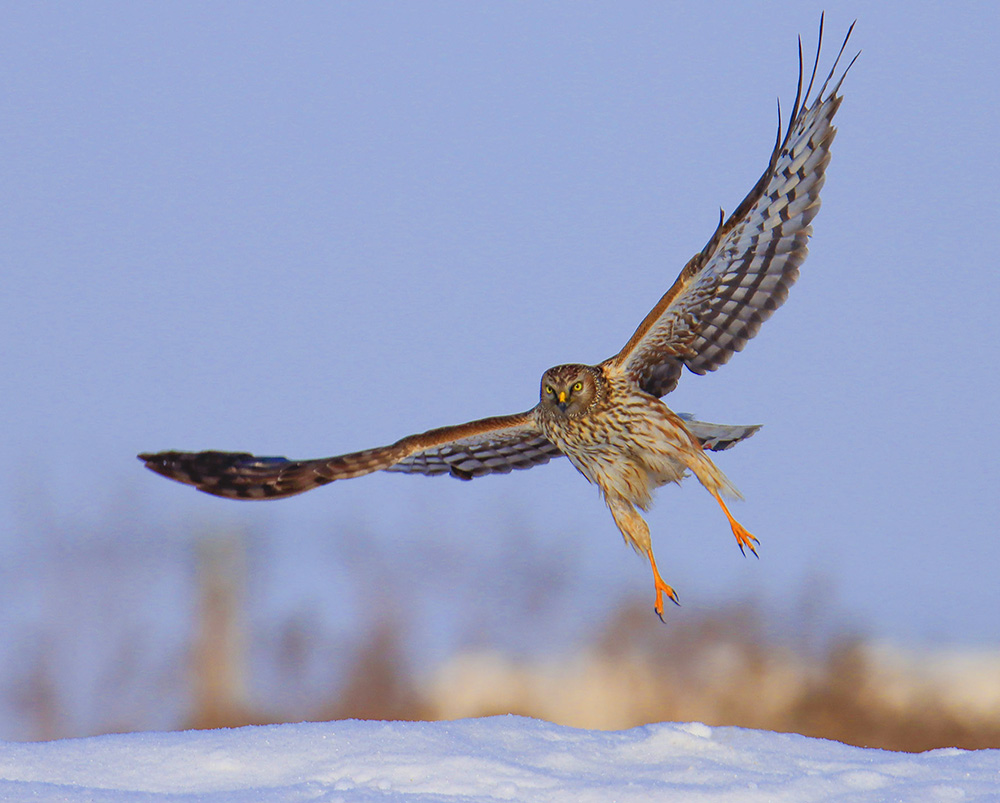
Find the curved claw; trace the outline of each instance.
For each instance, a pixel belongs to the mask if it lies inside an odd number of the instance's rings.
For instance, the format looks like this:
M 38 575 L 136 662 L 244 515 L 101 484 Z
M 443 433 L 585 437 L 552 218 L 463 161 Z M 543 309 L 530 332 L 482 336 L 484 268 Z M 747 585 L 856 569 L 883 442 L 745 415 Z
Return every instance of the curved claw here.
M 759 544 L 758 539 L 747 531 L 744 527 L 734 520 L 732 520 L 731 525 L 739 547 L 744 556 L 746 555 L 745 548 L 750 550 L 754 557 L 760 559 L 755 546 Z
M 654 606 L 654 611 L 662 623 L 666 623 L 663 613 L 663 604 L 661 592 L 666 594 L 675 605 L 680 607 L 680 603 L 675 591 L 669 586 L 664 583 L 664 588 L 657 587 L 656 598 Z
M 651 547 L 646 553 L 649 558 L 654 577 L 654 584 L 656 595 L 655 599 L 654 610 L 660 620 L 665 622 L 663 615 L 664 608 L 663 603 L 663 599 L 664 593 L 675 605 L 680 606 L 678 596 L 675 590 L 663 580 L 658 571 L 652 552 Z
M 759 558 L 756 547 L 760 543 L 758 539 L 746 530 L 731 514 L 723 500 L 718 494 L 713 492 L 713 495 L 721 507 L 727 518 L 742 554 L 746 555 L 745 549 L 749 549 L 753 553 L 755 557 Z

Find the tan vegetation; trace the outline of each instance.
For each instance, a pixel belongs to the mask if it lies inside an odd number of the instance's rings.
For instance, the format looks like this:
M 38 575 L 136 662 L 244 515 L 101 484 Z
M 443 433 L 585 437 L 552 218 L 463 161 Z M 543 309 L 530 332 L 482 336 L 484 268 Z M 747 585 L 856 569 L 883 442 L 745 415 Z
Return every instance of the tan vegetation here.
M 913 752 L 949 746 L 968 748 L 1000 747 L 1000 653 L 910 653 L 867 644 L 857 638 L 841 637 L 816 655 L 767 639 L 757 608 L 743 604 L 694 616 L 675 615 L 666 627 L 653 617 L 644 604 L 624 607 L 594 644 L 573 654 L 516 659 L 492 649 L 457 654 L 423 678 L 413 676 L 396 628 L 384 624 L 372 629 L 336 699 L 324 703 L 311 718 L 441 720 L 514 713 L 579 728 L 624 729 L 659 721 L 695 721 L 715 726 L 736 726 L 798 733 L 863 746 Z M 244 710 L 243 716 L 204 723 L 214 727 L 267 721 Z
M 778 634 L 768 628 L 772 619 L 754 604 L 731 605 L 710 611 L 676 610 L 661 624 L 645 604 L 623 606 L 586 644 L 513 657 L 486 638 L 429 666 L 419 664 L 411 635 L 415 623 L 375 618 L 349 639 L 332 635 L 316 620 L 299 617 L 262 634 L 251 613 L 254 569 L 242 538 L 194 539 L 178 552 L 176 544 L 155 554 L 158 539 L 123 541 L 118 538 L 83 540 L 69 549 L 44 551 L 45 584 L 32 591 L 33 573 L 7 574 L 8 597 L 26 603 L 35 591 L 42 615 L 9 638 L 0 690 L 2 738 L 54 738 L 110 731 L 223 726 L 337 718 L 444 719 L 516 713 L 583 728 L 622 729 L 657 721 L 689 721 L 802 733 L 860 745 L 910 751 L 944 747 L 1000 747 L 1000 652 L 907 652 L 869 643 L 844 631 L 822 639 L 815 634 L 830 631 L 829 623 L 802 621 Z M 361 612 L 393 610 L 377 598 L 379 587 L 402 588 L 385 553 L 369 549 L 346 564 L 369 597 Z M 175 599 L 189 618 L 186 636 L 165 639 L 148 626 L 150 599 Z M 522 574 L 523 596 L 533 603 L 511 615 L 535 629 L 548 615 L 537 575 Z M 167 580 L 170 566 L 189 580 Z M 442 570 L 461 574 L 454 565 Z
M 517 712 L 580 728 L 621 729 L 658 721 L 690 721 L 800 733 L 857 745 L 916 752 L 943 746 L 1000 747 L 1000 653 L 978 655 L 905 653 L 872 646 L 848 637 L 837 641 L 816 657 L 767 640 L 752 608 L 724 609 L 686 620 L 666 633 L 643 606 L 623 609 L 600 642 L 572 656 L 518 662 L 489 651 L 458 656 L 436 672 L 427 690 L 435 717 L 448 718 Z

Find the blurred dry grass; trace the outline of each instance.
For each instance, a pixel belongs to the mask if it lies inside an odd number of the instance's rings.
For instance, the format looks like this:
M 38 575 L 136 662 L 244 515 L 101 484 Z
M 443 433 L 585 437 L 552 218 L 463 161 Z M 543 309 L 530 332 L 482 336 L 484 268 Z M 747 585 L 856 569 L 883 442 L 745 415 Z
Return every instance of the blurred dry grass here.
M 178 566 L 189 573 L 189 584 L 174 583 L 169 595 L 187 600 L 187 633 L 166 656 L 154 650 L 140 611 L 156 578 L 163 578 L 166 556 L 150 565 L 148 544 L 131 543 L 124 552 L 99 539 L 60 560 L 44 553 L 55 595 L 48 602 L 51 628 L 35 627 L 19 641 L 32 649 L 13 653 L 15 672 L 0 672 L 0 691 L 21 730 L 4 738 L 54 738 L 99 732 L 184 727 L 207 728 L 311 719 L 446 719 L 515 713 L 584 728 L 621 729 L 658 721 L 690 721 L 800 733 L 865 746 L 915 752 L 940 747 L 1000 747 L 1000 653 L 910 653 L 870 644 L 846 632 L 818 637 L 831 623 L 805 621 L 817 615 L 805 609 L 797 626 L 777 638 L 760 606 L 736 603 L 710 611 L 674 610 L 664 626 L 644 604 L 624 604 L 585 645 L 515 658 L 483 639 L 476 649 L 459 650 L 432 665 L 419 667 L 404 622 L 374 618 L 348 640 L 332 638 L 315 619 L 294 619 L 263 640 L 251 622 L 249 582 L 254 573 L 243 538 L 193 539 Z M 385 587 L 387 564 L 379 554 L 368 550 L 348 567 L 366 589 Z M 536 601 L 516 614 L 525 629 L 547 614 L 539 589 L 525 587 L 523 595 Z M 275 676 L 270 684 L 255 683 L 265 651 Z M 91 684 L 81 683 L 81 651 L 89 653 Z M 74 700 L 68 687 L 82 688 L 86 701 Z M 307 665 L 318 665 L 329 671 L 310 676 Z M 524 585 L 538 583 L 535 575 L 524 574 Z M 392 610 L 380 604 L 367 610 Z
M 665 628 L 649 615 L 647 604 L 624 607 L 595 644 L 571 656 L 520 663 L 490 652 L 459 656 L 438 671 L 427 689 L 436 717 L 451 718 L 515 712 L 583 728 L 622 729 L 659 721 L 689 721 L 799 733 L 856 745 L 914 752 L 947 746 L 970 748 L 1000 747 L 1000 653 L 975 656 L 909 654 L 872 646 L 850 636 L 838 637 L 817 654 L 769 639 L 756 607 L 743 605 L 677 618 Z
M 768 635 L 760 610 L 752 604 L 735 605 L 692 615 L 674 614 L 666 626 L 652 615 L 647 604 L 630 604 L 618 611 L 592 644 L 571 654 L 519 660 L 490 649 L 459 653 L 420 679 L 410 664 L 397 627 L 382 621 L 370 630 L 337 696 L 319 706 L 309 717 L 323 720 L 348 718 L 371 719 L 441 720 L 515 713 L 580 728 L 623 729 L 659 721 L 689 721 L 799 733 L 861 746 L 915 752 L 947 746 L 969 748 L 1000 747 L 1000 653 L 983 655 L 909 654 L 869 645 L 859 638 L 841 634 L 824 647 L 778 643 Z M 270 721 L 235 705 L 220 706 L 217 698 L 207 709 L 196 711 L 192 726 L 221 727 Z M 220 620 L 215 603 L 234 611 L 233 605 L 216 597 L 214 584 L 203 613 L 206 621 Z M 218 639 L 201 639 L 224 650 L 232 641 L 221 633 Z M 217 656 L 215 666 L 236 666 L 231 657 Z M 234 675 L 231 690 L 241 689 L 239 675 Z

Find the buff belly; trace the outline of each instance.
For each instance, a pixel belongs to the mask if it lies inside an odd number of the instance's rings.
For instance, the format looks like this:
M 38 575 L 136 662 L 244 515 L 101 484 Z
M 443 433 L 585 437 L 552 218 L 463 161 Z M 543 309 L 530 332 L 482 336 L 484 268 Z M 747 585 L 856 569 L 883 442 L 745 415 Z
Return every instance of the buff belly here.
M 644 509 L 651 505 L 651 493 L 655 488 L 671 482 L 680 482 L 687 474 L 692 462 L 707 460 L 694 438 L 688 433 L 681 420 L 657 399 L 654 408 L 658 414 L 650 415 L 649 405 L 643 410 L 645 414 L 627 417 L 625 428 L 629 435 L 628 443 L 616 436 L 623 428 L 618 421 L 601 422 L 601 416 L 595 416 L 586 436 L 574 438 L 572 444 L 559 437 L 557 443 L 577 469 L 590 481 L 599 485 L 606 496 L 620 497 Z

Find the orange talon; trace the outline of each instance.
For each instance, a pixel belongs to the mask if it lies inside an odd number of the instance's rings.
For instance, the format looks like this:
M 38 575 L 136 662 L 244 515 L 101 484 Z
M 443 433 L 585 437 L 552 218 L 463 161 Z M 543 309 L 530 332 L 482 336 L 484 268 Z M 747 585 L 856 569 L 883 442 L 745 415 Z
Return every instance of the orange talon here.
M 759 544 L 759 540 L 745 529 L 731 514 L 723 500 L 718 494 L 713 492 L 713 495 L 720 505 L 727 518 L 740 549 L 745 554 L 744 548 L 748 548 L 753 553 L 755 557 L 759 557 L 755 547 Z
M 646 551 L 650 562 L 654 578 L 654 582 L 656 594 L 654 609 L 661 621 L 665 621 L 663 618 L 663 595 L 666 594 L 669 599 L 675 604 L 679 606 L 679 602 L 678 597 L 674 589 L 663 580 L 658 571 L 651 548 Z

